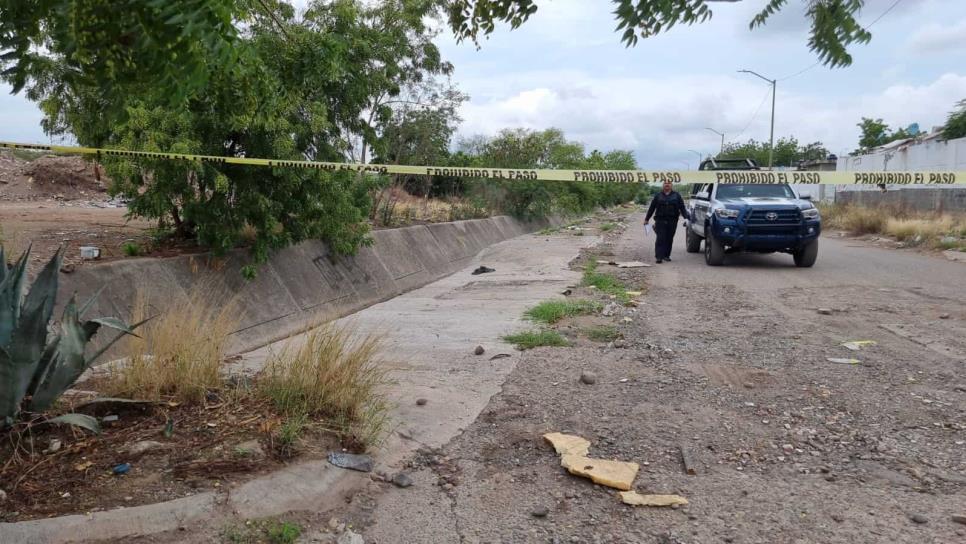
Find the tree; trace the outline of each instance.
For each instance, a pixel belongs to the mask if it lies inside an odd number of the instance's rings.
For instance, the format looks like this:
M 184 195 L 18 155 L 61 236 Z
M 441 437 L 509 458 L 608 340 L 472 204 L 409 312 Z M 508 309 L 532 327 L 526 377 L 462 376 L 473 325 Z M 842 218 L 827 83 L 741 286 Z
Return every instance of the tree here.
M 209 61 L 203 89 L 172 105 L 166 88 L 146 89 L 143 93 L 104 99 L 95 85 L 64 85 L 61 75 L 71 64 L 65 59 L 47 61 L 33 78 L 27 94 L 41 103 L 49 130 L 73 133 L 82 145 L 152 151 L 167 151 L 220 156 L 250 156 L 297 160 L 342 161 L 360 145 L 362 152 L 377 138 L 378 125 L 392 113 L 385 103 L 398 95 L 406 84 L 443 71 L 446 65 L 425 35 L 424 11 L 433 5 L 430 0 L 385 0 L 376 4 L 359 0 L 313 1 L 301 20 L 288 4 L 280 3 L 269 13 L 254 12 L 234 45 L 239 62 L 229 66 Z M 177 233 L 221 253 L 239 244 L 244 228 L 256 232 L 252 248 L 256 262 L 264 260 L 270 251 L 311 237 L 326 240 L 336 252 L 350 253 L 366 240 L 369 201 L 365 178 L 346 172 L 287 168 L 259 169 L 238 165 L 111 157 L 104 162 L 113 181 L 112 192 L 129 196 L 131 215 L 157 219 Z M 125 114 L 109 125 L 101 117 L 106 110 L 120 108 Z
M 860 148 L 856 152 L 864 152 L 879 146 L 881 146 L 896 140 L 909 138 L 912 136 L 904 129 L 900 129 L 893 131 L 881 118 L 873 119 L 863 117 L 861 122 L 857 124 L 861 131 L 859 143 Z
M 966 137 L 966 99 L 957 102 L 955 110 L 949 114 L 943 129 L 943 138 L 949 140 Z
M 820 141 L 801 146 L 795 136 L 779 138 L 775 145 L 773 157 L 774 166 L 795 166 L 801 161 L 826 159 L 830 153 Z M 749 158 L 755 160 L 760 165 L 767 164 L 769 153 L 769 142 L 758 142 L 752 139 L 745 143 L 727 143 L 725 149 L 715 157 L 720 158 Z
M 869 43 L 872 35 L 857 22 L 865 0 L 807 0 L 804 13 L 811 23 L 808 43 L 810 50 L 817 53 L 822 64 L 832 67 L 851 65 L 852 59 L 846 48 L 853 43 Z M 634 46 L 640 38 L 646 38 L 668 30 L 677 24 L 703 23 L 713 17 L 709 4 L 715 2 L 733 2 L 741 0 L 611 0 L 617 25 L 617 31 L 621 31 L 621 40 L 628 46 Z M 439 0 L 447 5 L 450 25 L 460 40 L 469 39 L 478 44 L 480 36 L 491 34 L 499 22 L 507 23 L 515 30 L 538 11 L 538 0 Z M 788 4 L 788 0 L 769 0 L 749 24 L 750 29 L 765 25 L 769 18 Z
M 238 35 L 235 22 L 249 18 L 251 2 L 232 0 L 152 0 L 0 0 L 0 74 L 18 93 L 53 61 L 60 65 L 59 83 L 75 89 L 96 86 L 100 94 L 109 101 L 121 94 L 153 88 L 164 88 L 168 98 L 174 102 L 203 87 L 210 74 L 208 67 L 212 62 L 230 68 L 237 60 L 236 42 Z

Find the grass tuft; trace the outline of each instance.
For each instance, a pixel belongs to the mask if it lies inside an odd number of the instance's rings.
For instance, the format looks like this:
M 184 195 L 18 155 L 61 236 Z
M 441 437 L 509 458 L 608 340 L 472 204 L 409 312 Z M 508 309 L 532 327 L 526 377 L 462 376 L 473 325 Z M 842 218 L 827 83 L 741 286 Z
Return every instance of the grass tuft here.
M 562 347 L 566 347 L 570 345 L 568 341 L 556 331 L 548 330 L 531 330 L 505 336 L 502 338 L 507 342 L 516 345 L 516 347 L 522 350 L 530 349 L 543 346 Z
M 131 257 L 135 257 L 140 256 L 143 252 L 142 248 L 138 243 L 131 241 L 127 241 L 121 246 L 122 251 L 126 256 Z
M 600 225 L 599 229 L 603 232 L 608 232 L 613 230 L 618 226 L 614 223 L 609 222 L 601 225 Z
M 620 337 L 620 334 L 617 327 L 606 325 L 589 328 L 585 332 L 588 338 L 597 342 L 607 342 L 615 340 Z
M 220 310 L 210 303 L 210 298 L 200 287 L 184 299 L 171 301 L 159 310 L 151 308 L 143 291 L 137 293 L 131 322 L 138 322 L 150 316 L 157 316 L 138 330 L 140 338 L 128 337 L 123 347 L 127 361 L 112 368 L 107 387 L 112 395 L 151 400 L 169 398 L 188 403 L 202 403 L 208 392 L 222 388 L 220 366 L 225 357 L 229 335 L 237 326 L 235 304 L 224 304 Z
M 542 302 L 536 306 L 525 311 L 523 316 L 532 321 L 549 324 L 553 324 L 566 317 L 588 314 L 600 311 L 602 305 L 598 302 L 586 300 L 577 300 L 573 301 L 565 300 L 551 300 Z
M 597 262 L 591 261 L 585 268 L 582 283 L 585 286 L 593 286 L 600 292 L 609 295 L 614 295 L 619 302 L 626 304 L 630 299 L 626 292 L 628 288 L 616 278 L 610 275 L 597 272 Z
M 823 221 L 826 227 L 842 229 L 856 235 L 869 234 L 881 234 L 893 237 L 909 246 L 921 246 L 940 249 L 966 249 L 966 215 L 941 215 L 934 213 L 924 213 L 908 212 L 896 207 L 889 206 L 867 207 L 848 205 L 827 205 L 820 205 Z
M 389 383 L 386 371 L 380 363 L 381 338 L 373 335 L 358 337 L 349 329 L 326 325 L 305 334 L 303 338 L 291 341 L 282 351 L 271 358 L 257 382 L 257 391 L 291 420 L 304 416 L 325 419 L 342 438 L 348 448 L 363 450 L 377 443 L 383 436 L 388 424 L 388 405 L 383 395 L 383 389 Z

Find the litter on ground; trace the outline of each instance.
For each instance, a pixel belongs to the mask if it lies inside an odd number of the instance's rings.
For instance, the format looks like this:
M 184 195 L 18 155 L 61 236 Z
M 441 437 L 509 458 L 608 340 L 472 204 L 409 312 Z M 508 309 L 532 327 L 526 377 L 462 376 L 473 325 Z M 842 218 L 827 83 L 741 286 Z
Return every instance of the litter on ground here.
M 877 342 L 873 340 L 858 340 L 856 341 L 852 341 L 846 342 L 841 345 L 846 348 L 853 351 L 858 351 L 865 347 L 869 346 L 873 346 L 877 344 Z
M 861 364 L 860 360 L 852 358 L 827 358 L 827 361 L 834 363 L 840 364 L 844 364 L 855 365 Z
M 640 465 L 636 463 L 589 458 L 581 455 L 562 455 L 560 464 L 572 474 L 589 478 L 595 483 L 626 491 L 631 489 Z
M 587 455 L 591 444 L 590 441 L 578 436 L 564 434 L 556 432 L 543 435 L 544 439 L 551 443 L 558 454 L 563 455 Z
M 635 491 L 624 491 L 619 494 L 623 503 L 635 506 L 651 506 L 660 507 L 678 505 L 686 505 L 690 502 L 685 498 L 678 495 L 644 495 L 640 494 Z

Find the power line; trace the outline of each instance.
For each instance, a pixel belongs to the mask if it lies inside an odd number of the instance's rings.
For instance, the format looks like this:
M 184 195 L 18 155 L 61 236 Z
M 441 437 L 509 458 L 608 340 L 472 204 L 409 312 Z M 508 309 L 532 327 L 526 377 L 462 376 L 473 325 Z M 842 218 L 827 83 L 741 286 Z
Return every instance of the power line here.
M 738 138 L 740 138 L 749 127 L 756 118 L 762 107 L 766 101 L 771 91 L 770 88 L 766 93 L 753 114 L 743 129 L 731 140 L 737 142 Z
M 877 23 L 895 8 L 903 0 L 896 0 L 870 23 L 865 28 L 869 29 Z M 791 75 L 778 79 L 778 81 L 782 81 L 796 77 L 809 71 L 819 65 L 822 61 L 816 61 L 815 63 Z

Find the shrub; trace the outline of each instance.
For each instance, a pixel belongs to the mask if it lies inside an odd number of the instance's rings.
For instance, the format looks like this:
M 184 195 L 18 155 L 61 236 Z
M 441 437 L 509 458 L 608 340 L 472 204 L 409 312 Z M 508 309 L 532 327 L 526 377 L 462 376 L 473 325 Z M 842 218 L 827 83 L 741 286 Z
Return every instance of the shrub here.
M 112 368 L 107 387 L 111 394 L 149 400 L 157 400 L 163 397 L 190 403 L 204 402 L 207 392 L 220 389 L 222 384 L 220 369 L 226 354 L 229 336 L 237 325 L 235 304 L 219 302 L 215 304 L 209 290 L 198 287 L 185 298 L 170 300 L 156 312 L 159 316 L 146 326 L 140 338 L 131 338 L 124 346 L 125 362 L 117 364 Z M 133 319 L 138 320 L 154 313 L 144 292 L 140 290 L 135 297 Z
M 358 337 L 349 329 L 326 325 L 312 330 L 299 339 L 289 342 L 279 353 L 272 356 L 257 383 L 260 394 L 272 402 L 277 409 L 292 419 L 303 415 L 324 418 L 347 442 L 364 448 L 376 443 L 383 435 L 388 418 L 388 406 L 383 395 L 383 389 L 388 383 L 388 374 L 380 362 L 382 339 L 372 335 Z
M 130 257 L 134 257 L 138 256 L 142 254 L 142 250 L 141 246 L 137 243 L 132 241 L 128 241 L 123 244 L 121 249 L 125 255 Z

